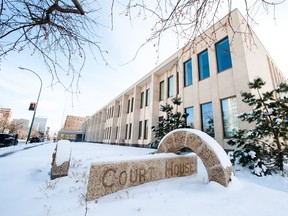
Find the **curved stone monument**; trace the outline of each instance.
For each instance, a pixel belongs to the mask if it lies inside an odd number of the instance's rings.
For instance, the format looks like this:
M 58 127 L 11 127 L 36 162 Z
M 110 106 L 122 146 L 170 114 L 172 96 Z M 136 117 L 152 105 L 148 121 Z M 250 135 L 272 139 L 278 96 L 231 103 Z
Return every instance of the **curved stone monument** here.
M 203 163 L 206 168 L 208 175 L 209 181 L 213 181 L 217 182 L 226 187 L 228 186 L 229 181 L 231 181 L 232 169 L 232 165 L 226 153 L 222 147 L 211 137 L 207 134 L 201 131 L 193 129 L 176 129 L 167 134 L 161 141 L 156 152 L 161 153 L 166 153 L 171 152 L 176 153 L 185 147 L 188 148 L 197 154 L 201 159 Z

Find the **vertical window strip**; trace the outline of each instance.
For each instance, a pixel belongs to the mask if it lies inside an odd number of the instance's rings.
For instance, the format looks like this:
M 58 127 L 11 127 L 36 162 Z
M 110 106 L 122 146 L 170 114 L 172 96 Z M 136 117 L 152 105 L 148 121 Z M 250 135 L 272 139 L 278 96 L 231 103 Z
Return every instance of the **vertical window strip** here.
M 202 52 L 198 54 L 198 63 L 199 75 L 199 79 L 202 80 L 206 78 L 210 77 L 209 59 L 208 56 L 208 51 L 207 49 Z
M 189 60 L 185 62 L 184 63 L 184 87 L 191 85 L 193 83 L 192 70 L 192 59 Z
M 225 38 L 215 44 L 216 48 L 217 67 L 219 73 L 220 72 L 221 72 L 228 69 L 232 67 L 232 61 L 231 57 L 230 46 L 229 42 L 228 37 Z
M 172 74 L 169 78 L 168 76 L 168 89 L 167 87 L 168 90 L 167 95 L 168 93 L 168 98 L 173 97 L 174 93 L 173 91 L 174 87 L 173 83 L 174 85 L 174 78 Z
M 238 113 L 238 109 L 236 97 L 231 97 L 233 98 L 229 98 L 223 99 L 221 100 L 222 114 L 223 125 L 224 137 L 227 138 L 232 138 L 235 133 L 240 128 L 239 124 L 239 120 L 237 117 Z
M 201 105 L 201 109 L 202 127 L 202 131 L 206 133 L 212 137 L 216 136 L 215 135 L 214 130 L 214 120 L 213 113 L 212 102 L 208 102 L 210 103 L 203 104 Z
M 165 100 L 164 99 L 164 81 L 161 81 L 159 85 L 159 101 Z

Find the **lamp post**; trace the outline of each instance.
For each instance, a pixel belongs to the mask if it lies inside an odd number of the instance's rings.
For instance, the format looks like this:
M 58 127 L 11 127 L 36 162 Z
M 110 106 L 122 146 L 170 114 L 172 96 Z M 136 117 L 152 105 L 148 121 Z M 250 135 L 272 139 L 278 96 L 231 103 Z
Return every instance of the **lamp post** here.
M 40 96 L 42 88 L 42 80 L 39 75 L 35 72 L 29 69 L 21 67 L 19 67 L 19 69 L 24 70 L 30 71 L 31 72 L 37 76 L 39 78 L 40 82 L 40 87 L 36 103 L 34 110 L 34 111 L 31 123 L 28 134 L 27 138 L 26 143 L 27 144 L 30 138 L 31 133 L 33 126 L 35 116 L 38 105 L 38 103 Z

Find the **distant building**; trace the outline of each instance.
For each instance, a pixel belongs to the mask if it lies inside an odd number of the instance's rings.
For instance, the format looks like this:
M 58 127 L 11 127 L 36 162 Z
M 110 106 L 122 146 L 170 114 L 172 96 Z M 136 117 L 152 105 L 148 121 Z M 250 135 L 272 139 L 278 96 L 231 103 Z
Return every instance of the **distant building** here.
M 89 118 L 87 117 L 74 116 L 68 115 L 66 118 L 66 119 L 63 130 L 66 131 L 81 131 L 81 127 L 84 122 Z
M 46 130 L 47 118 L 36 117 L 34 120 L 33 129 L 42 133 L 45 133 Z
M 87 117 L 74 116 L 68 115 L 66 118 L 64 126 L 61 131 L 58 132 L 58 139 L 60 138 L 62 139 L 66 139 L 78 141 L 82 141 L 83 139 L 83 134 L 81 131 L 82 124 L 90 117 L 86 116 Z
M 166 114 L 160 111 L 161 105 L 171 104 L 171 99 L 178 95 L 183 102 L 178 110 L 189 114 L 186 120 L 187 125 L 210 134 L 225 149 L 233 148 L 226 143 L 237 129 L 252 128 L 251 124 L 239 121 L 237 114 L 250 111 L 251 107 L 242 102 L 241 91 L 253 92 L 248 86 L 248 81 L 253 81 L 256 76 L 260 77 L 267 82 L 262 91 L 273 90 L 281 81 L 285 83 L 286 79 L 253 31 L 248 36 L 244 33 L 247 29 L 247 22 L 237 9 L 212 26 L 192 41 L 191 45 L 181 49 L 134 84 L 93 114 L 82 126 L 82 130 L 85 134 L 85 141 L 128 145 L 147 146 L 154 139 L 151 127 L 156 126 L 159 119 Z M 253 43 L 247 42 L 247 37 L 252 37 Z M 278 40 L 276 36 L 270 40 Z
M 8 128 L 9 124 L 12 114 L 12 110 L 9 108 L 0 108 L 0 132 L 8 132 Z

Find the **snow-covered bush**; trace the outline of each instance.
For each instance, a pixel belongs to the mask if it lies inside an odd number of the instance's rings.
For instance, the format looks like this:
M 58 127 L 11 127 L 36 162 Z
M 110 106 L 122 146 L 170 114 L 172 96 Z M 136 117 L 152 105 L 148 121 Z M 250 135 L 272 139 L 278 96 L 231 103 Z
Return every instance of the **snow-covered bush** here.
M 160 111 L 166 113 L 166 116 L 159 120 L 159 121 L 156 126 L 152 126 L 152 131 L 154 135 L 155 140 L 150 143 L 150 147 L 153 148 L 157 148 L 162 138 L 171 131 L 175 129 L 182 128 L 186 128 L 186 117 L 189 116 L 185 113 L 182 113 L 178 111 L 178 107 L 182 102 L 181 98 L 176 96 L 177 97 L 170 99 L 173 104 L 173 105 L 169 104 L 161 105 Z M 175 105 L 177 107 L 176 108 L 174 112 L 173 111 Z
M 260 78 L 255 78 L 254 81 L 249 83 L 249 88 L 257 93 L 257 97 L 250 92 L 241 93 L 242 101 L 253 108 L 250 112 L 240 114 L 238 118 L 249 123 L 254 123 L 255 128 L 248 130 L 246 129 L 237 131 L 237 132 L 232 139 L 228 141 L 229 144 L 237 147 L 231 155 L 230 154 L 232 163 L 237 163 L 243 166 L 247 166 L 252 169 L 252 173 L 258 176 L 261 176 L 280 171 L 284 174 L 284 163 L 287 162 L 288 148 L 288 100 L 287 95 L 288 91 L 288 87 L 287 83 L 282 83 L 274 90 L 265 93 L 261 93 L 260 90 L 266 83 Z

